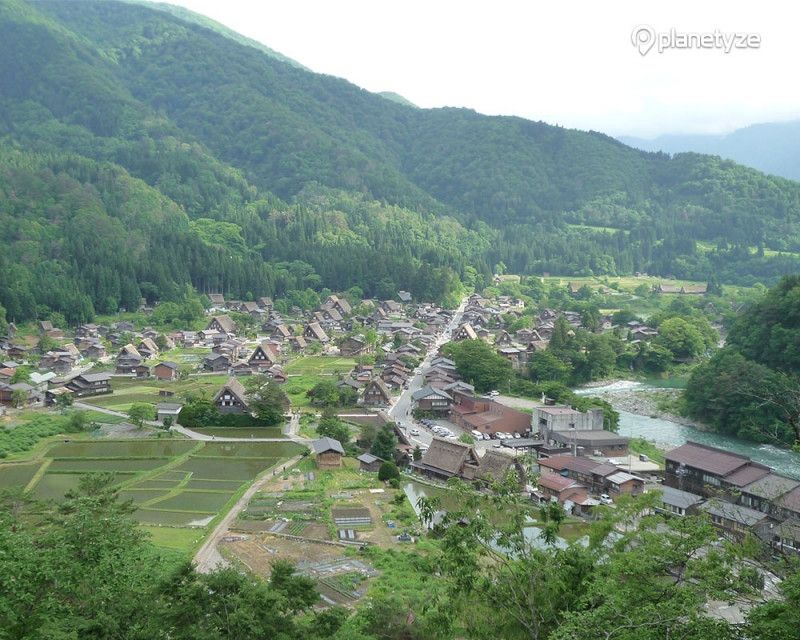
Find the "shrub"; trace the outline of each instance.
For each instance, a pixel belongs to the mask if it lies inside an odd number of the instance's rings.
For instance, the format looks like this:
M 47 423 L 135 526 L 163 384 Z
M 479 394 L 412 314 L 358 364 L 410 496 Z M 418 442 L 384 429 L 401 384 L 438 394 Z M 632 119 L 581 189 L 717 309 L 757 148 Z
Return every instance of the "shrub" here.
M 399 471 L 396 465 L 392 462 L 385 462 L 379 467 L 378 480 L 385 481 L 400 477 Z

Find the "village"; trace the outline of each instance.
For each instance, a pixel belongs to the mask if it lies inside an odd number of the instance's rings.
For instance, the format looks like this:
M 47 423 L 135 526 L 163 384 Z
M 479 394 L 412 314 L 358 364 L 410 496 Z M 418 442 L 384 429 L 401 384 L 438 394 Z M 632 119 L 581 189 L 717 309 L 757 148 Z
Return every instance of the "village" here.
M 212 293 L 203 330 L 160 331 L 123 321 L 108 325 L 80 325 L 73 334 L 46 321 L 36 327 L 37 335 L 11 332 L 1 343 L 0 402 L 7 419 L 20 412 L 53 411 L 70 406 L 91 410 L 96 420 L 115 422 L 107 431 L 112 441 L 162 432 L 201 443 L 204 449 L 191 452 L 189 462 L 177 467 L 161 452 L 163 467 L 146 468 L 123 480 L 124 493 L 138 504 L 137 519 L 157 535 L 171 526 L 193 550 L 202 538 L 209 542 L 195 559 L 207 570 L 232 561 L 266 575 L 271 557 L 285 556 L 299 562 L 300 569 L 319 580 L 324 597 L 332 603 L 352 603 L 364 592 L 360 582 L 374 575 L 374 566 L 354 560 L 347 549 L 411 544 L 423 533 L 409 491 L 444 491 L 450 478 L 459 478 L 481 492 L 491 491 L 493 483 L 513 476 L 519 492 L 537 506 L 557 502 L 567 514 L 573 537 L 580 537 L 590 522 L 622 496 L 661 491 L 660 511 L 673 517 L 706 512 L 722 537 L 739 540 L 752 534 L 777 553 L 800 552 L 800 482 L 738 455 L 691 442 L 665 453 L 665 466 L 630 450 L 628 438 L 605 429 L 602 409 L 579 410 L 546 397 L 531 399 L 510 397 L 495 389 L 480 394 L 441 350 L 446 344 L 474 340 L 485 342 L 514 369 L 524 368 L 532 355 L 547 348 L 559 317 L 577 330 L 584 321 L 579 313 L 546 309 L 535 317 L 535 327 L 509 331 L 506 326 L 526 308 L 524 302 L 511 296 L 468 295 L 455 311 L 415 301 L 402 290 L 396 300 L 356 301 L 357 310 L 342 296 L 330 295 L 317 310 L 290 316 L 276 312 L 269 297 L 242 303 Z M 254 419 L 246 383 L 257 376 L 283 388 L 291 402 L 283 425 L 265 428 Z M 90 453 L 83 467 L 60 452 L 49 467 L 23 476 L 28 489 L 50 498 L 64 495 L 57 482 L 68 478 L 71 487 L 78 469 L 93 470 Z M 187 399 L 198 392 L 208 398 L 221 416 L 246 418 L 241 427 L 184 425 L 181 414 Z M 313 395 L 322 383 L 340 399 L 329 406 L 354 437 L 352 442 L 319 435 L 315 426 L 324 407 Z M 650 340 L 658 332 L 637 321 L 615 326 L 610 315 L 602 318 L 599 331 L 623 331 L 631 343 Z M 391 431 L 391 449 L 380 456 L 361 440 L 366 429 Z M 134 404 L 150 405 L 152 413 L 135 425 L 129 415 Z M 224 468 L 234 460 L 253 463 L 233 479 Z M 281 453 L 252 447 L 284 446 L 281 442 L 299 447 Z M 671 294 L 698 295 L 702 290 L 682 287 Z M 246 501 L 235 491 L 254 482 Z M 568 283 L 570 296 L 586 286 Z M 15 381 L 16 372 L 28 370 L 25 381 Z M 205 470 L 213 460 L 221 461 L 214 471 Z M 15 465 L 0 465 L 0 475 Z M 245 316 L 253 321 L 237 326 Z

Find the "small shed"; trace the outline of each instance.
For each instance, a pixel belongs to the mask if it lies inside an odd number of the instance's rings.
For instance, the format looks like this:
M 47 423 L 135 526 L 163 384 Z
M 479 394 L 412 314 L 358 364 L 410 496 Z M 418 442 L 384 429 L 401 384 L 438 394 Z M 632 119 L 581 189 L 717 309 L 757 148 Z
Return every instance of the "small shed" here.
M 342 464 L 342 458 L 344 455 L 344 450 L 341 444 L 338 440 L 328 437 L 324 437 L 312 442 L 312 447 L 316 455 L 317 467 L 320 469 L 330 469 L 341 468 Z
M 378 472 L 384 461 L 380 458 L 369 453 L 365 453 L 357 457 L 360 465 L 359 467 L 361 471 L 372 472 Z
M 156 405 L 157 421 L 162 424 L 167 417 L 171 417 L 171 424 L 173 425 L 177 424 L 178 416 L 182 408 L 182 404 L 172 403 L 159 403 Z

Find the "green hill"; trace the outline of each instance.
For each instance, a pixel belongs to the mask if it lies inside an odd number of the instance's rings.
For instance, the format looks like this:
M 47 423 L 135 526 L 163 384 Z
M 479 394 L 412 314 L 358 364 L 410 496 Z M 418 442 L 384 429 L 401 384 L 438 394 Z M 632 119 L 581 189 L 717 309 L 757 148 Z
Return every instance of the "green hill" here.
M 13 174 L 2 190 L 0 251 L 13 275 L 0 283 L 0 302 L 12 318 L 25 319 L 51 309 L 66 311 L 73 321 L 119 306 L 130 307 L 141 294 L 151 301 L 179 296 L 186 284 L 239 297 L 358 287 L 369 295 L 392 296 L 398 288 L 438 300 L 453 296 L 461 281 L 480 285 L 499 261 L 516 273 L 625 274 L 637 271 L 701 280 L 714 273 L 721 282 L 770 282 L 800 266 L 800 185 L 708 156 L 650 154 L 630 148 L 602 134 L 570 130 L 517 118 L 484 116 L 466 109 L 419 109 L 361 89 L 341 79 L 312 73 L 193 14 L 130 3 L 2 0 L 0 8 L 0 111 L 1 169 Z M 71 242 L 38 232 L 42 226 L 66 232 L 86 204 L 97 218 L 95 238 Z M 64 297 L 30 285 L 46 281 L 69 284 L 78 303 L 68 311 Z M 62 216 L 64 184 L 87 199 Z M 135 233 L 136 254 L 116 243 L 121 230 Z M 171 211 L 170 224 L 141 224 L 121 213 L 123 209 L 147 222 Z M 26 180 L 40 185 L 19 201 Z M 125 177 L 113 185 L 100 179 L 108 173 Z

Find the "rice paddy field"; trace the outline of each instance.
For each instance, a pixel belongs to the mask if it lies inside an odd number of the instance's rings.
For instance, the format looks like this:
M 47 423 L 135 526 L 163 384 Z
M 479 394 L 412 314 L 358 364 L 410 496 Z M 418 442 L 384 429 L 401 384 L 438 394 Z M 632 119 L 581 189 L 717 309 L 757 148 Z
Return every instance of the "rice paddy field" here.
M 120 488 L 119 499 L 132 502 L 137 508 L 133 515 L 152 536 L 155 543 L 166 548 L 191 551 L 204 536 L 208 524 L 235 501 L 235 497 L 260 474 L 274 467 L 280 468 L 282 461 L 301 452 L 303 447 L 291 442 L 201 442 L 178 439 L 159 438 L 150 440 L 64 441 L 54 443 L 35 460 L 26 462 L 0 463 L 0 489 L 21 488 L 41 500 L 61 501 L 67 492 L 77 489 L 82 476 L 90 473 L 113 472 L 115 484 Z

